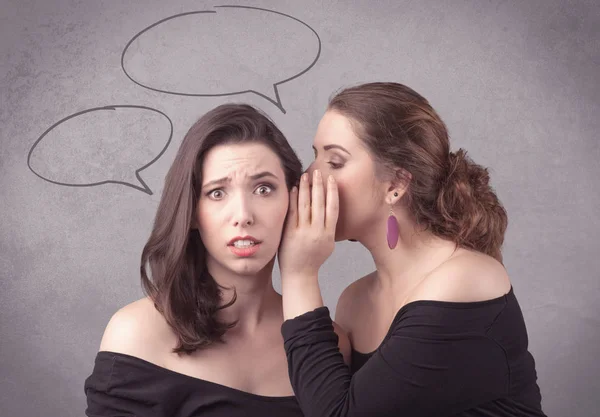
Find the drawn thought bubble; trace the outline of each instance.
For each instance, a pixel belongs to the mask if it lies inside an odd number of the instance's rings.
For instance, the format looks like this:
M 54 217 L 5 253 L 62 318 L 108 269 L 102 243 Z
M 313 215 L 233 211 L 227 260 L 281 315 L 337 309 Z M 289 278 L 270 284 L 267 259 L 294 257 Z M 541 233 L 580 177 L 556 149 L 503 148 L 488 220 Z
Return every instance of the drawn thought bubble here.
M 129 105 L 110 105 L 85 110 L 71 115 L 59 121 L 46 130 L 35 142 L 29 152 L 27 160 L 29 169 L 37 176 L 53 184 L 76 187 L 96 186 L 110 183 L 124 185 L 151 195 L 152 191 L 138 174 L 157 161 L 169 146 L 173 132 L 173 124 L 169 117 L 161 111 L 149 107 Z
M 317 32 L 305 23 L 294 17 L 274 11 L 255 7 L 235 6 L 216 6 L 217 10 L 187 12 L 163 19 L 142 30 L 129 41 L 122 52 L 121 65 L 124 72 L 133 82 L 145 88 L 164 93 L 189 96 L 225 96 L 252 92 L 268 100 L 285 113 L 278 91 L 278 86 L 302 75 L 315 65 L 321 53 L 321 42 Z

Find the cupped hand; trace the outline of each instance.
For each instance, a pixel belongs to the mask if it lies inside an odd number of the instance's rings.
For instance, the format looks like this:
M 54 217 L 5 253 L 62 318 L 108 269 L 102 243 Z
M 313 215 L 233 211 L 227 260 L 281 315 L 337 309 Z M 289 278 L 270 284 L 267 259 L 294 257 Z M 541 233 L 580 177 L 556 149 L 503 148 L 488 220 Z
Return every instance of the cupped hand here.
M 282 280 L 290 277 L 311 275 L 316 276 L 320 267 L 333 252 L 335 244 L 335 230 L 339 212 L 339 201 L 337 185 L 332 175 L 325 182 L 319 170 L 313 171 L 312 192 L 310 188 L 307 173 L 303 174 L 298 189 L 293 189 L 290 193 L 290 200 L 287 218 L 278 257 Z

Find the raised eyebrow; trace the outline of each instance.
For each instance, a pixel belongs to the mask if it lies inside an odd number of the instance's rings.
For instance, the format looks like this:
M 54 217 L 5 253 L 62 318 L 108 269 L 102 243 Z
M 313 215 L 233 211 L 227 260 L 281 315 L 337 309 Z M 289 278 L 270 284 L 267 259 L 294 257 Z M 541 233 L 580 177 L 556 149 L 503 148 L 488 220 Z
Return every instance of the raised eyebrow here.
M 223 177 L 221 178 L 209 181 L 202 186 L 204 188 L 210 187 L 211 186 L 223 184 L 232 182 L 230 177 Z M 251 175 L 249 178 L 252 180 L 255 180 L 260 179 L 266 177 L 271 177 L 275 179 L 278 179 L 278 177 L 272 173 L 268 171 L 264 171 L 259 173 Z
M 231 182 L 231 178 L 229 177 L 223 177 L 221 178 L 209 181 L 202 185 L 202 188 L 208 188 L 206 187 L 217 185 Z
M 278 177 L 274 174 L 268 171 L 265 171 L 252 175 L 249 177 L 251 180 L 255 180 L 260 179 L 266 177 L 271 177 L 275 179 L 278 179 Z

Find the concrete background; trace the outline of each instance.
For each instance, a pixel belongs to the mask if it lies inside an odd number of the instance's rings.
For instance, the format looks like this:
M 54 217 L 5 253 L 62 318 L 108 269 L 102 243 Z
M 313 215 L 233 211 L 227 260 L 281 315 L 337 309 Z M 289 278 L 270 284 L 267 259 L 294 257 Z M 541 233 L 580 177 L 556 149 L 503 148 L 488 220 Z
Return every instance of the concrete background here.
M 510 215 L 504 258 L 527 323 L 545 408 L 549 416 L 589 417 L 598 413 L 600 386 L 600 364 L 595 353 L 600 345 L 599 307 L 600 157 L 600 8 L 596 0 L 524 0 L 384 1 L 263 1 L 223 3 L 269 9 L 217 8 L 218 1 L 134 1 L 0 0 L 0 416 L 81 416 L 85 407 L 83 380 L 89 375 L 106 321 L 118 308 L 142 296 L 139 281 L 139 257 L 150 230 L 165 174 L 186 131 L 200 115 L 222 102 L 248 102 L 266 110 L 284 132 L 307 166 L 312 161 L 311 141 L 330 94 L 345 85 L 378 80 L 397 81 L 409 85 L 428 98 L 449 126 L 454 148 L 465 147 L 476 162 L 490 166 L 493 184 Z M 333 311 L 342 288 L 374 267 L 367 251 L 355 244 L 343 242 L 325 265 L 321 279 L 325 301 Z M 152 26 L 163 19 L 194 11 L 211 12 L 182 15 Z

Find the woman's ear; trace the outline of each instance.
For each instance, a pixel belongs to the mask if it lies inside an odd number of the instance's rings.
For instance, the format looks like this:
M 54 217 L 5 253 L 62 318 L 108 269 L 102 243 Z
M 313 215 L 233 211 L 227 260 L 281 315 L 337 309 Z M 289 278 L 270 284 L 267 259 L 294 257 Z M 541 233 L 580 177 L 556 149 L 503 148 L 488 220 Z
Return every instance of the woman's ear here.
M 386 191 L 385 198 L 386 204 L 390 205 L 394 205 L 399 202 L 401 198 L 405 195 L 408 190 L 411 179 L 412 181 L 412 176 L 409 172 L 404 169 L 397 169 L 394 174 L 394 177 L 388 182 L 388 186 Z
M 408 171 L 406 169 L 400 168 L 395 171 L 395 181 L 394 181 L 397 187 L 401 189 L 401 191 L 403 194 L 408 190 L 410 183 L 412 180 L 412 174 Z

